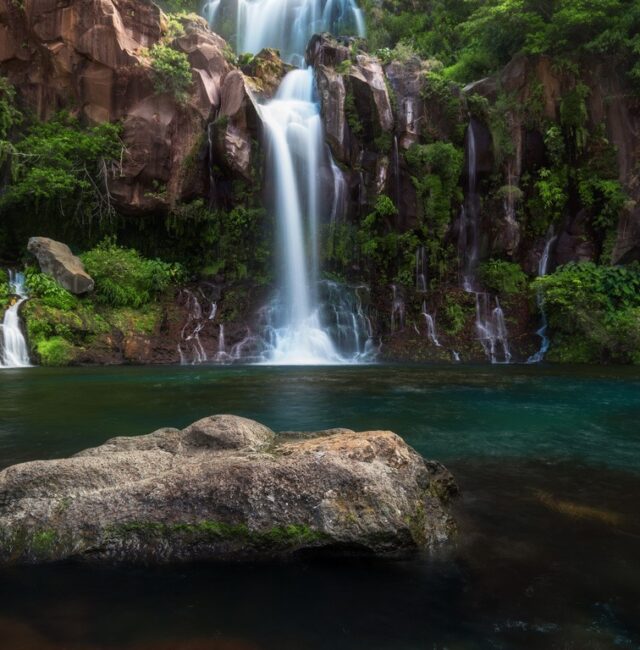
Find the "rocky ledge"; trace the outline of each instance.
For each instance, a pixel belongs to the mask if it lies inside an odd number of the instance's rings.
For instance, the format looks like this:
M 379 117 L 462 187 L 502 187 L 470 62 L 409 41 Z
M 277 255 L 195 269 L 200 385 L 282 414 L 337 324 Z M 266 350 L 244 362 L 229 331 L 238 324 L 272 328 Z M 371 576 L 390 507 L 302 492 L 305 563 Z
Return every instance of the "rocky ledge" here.
M 0 563 L 39 563 L 70 559 L 97 561 L 156 563 L 193 560 L 263 558 L 293 554 L 301 551 L 376 554 L 390 554 L 420 550 L 447 540 L 456 528 L 444 505 L 457 490 L 452 476 L 440 463 L 425 460 L 392 431 L 354 432 L 343 428 L 313 433 L 276 433 L 257 422 L 225 414 L 202 419 L 182 430 L 166 428 L 141 437 L 119 437 L 67 459 L 31 462 L 9 467 L 0 473 Z

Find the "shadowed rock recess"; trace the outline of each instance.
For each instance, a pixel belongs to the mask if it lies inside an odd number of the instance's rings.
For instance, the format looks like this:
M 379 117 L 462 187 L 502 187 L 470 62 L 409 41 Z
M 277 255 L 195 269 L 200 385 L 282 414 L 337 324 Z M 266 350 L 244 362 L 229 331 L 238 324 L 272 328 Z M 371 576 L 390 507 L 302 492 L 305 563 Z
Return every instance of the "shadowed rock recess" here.
M 428 548 L 447 540 L 456 528 L 444 505 L 457 490 L 453 477 L 440 463 L 425 460 L 394 433 L 386 431 L 354 432 L 343 428 L 313 433 L 276 433 L 256 422 L 235 416 L 217 415 L 199 421 L 182 430 L 166 428 L 141 437 L 119 437 L 67 459 L 30 462 L 10 467 L 0 473 L 0 563 L 42 563 L 68 559 L 152 563 L 214 559 L 252 559 L 287 555 L 300 551 L 322 551 L 390 554 Z

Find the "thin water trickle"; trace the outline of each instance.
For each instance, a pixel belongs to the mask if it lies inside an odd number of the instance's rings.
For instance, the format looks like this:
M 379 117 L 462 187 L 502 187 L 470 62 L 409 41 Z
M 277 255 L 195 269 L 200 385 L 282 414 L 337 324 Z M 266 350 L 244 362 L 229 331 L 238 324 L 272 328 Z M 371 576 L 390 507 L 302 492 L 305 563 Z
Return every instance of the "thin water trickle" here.
M 423 302 L 422 306 L 422 310 L 421 314 L 425 320 L 425 322 L 427 329 L 427 335 L 430 341 L 437 347 L 443 347 L 438 340 L 437 337 L 434 317 L 427 312 L 426 302 Z
M 550 340 L 547 336 L 548 325 L 548 321 L 545 308 L 543 291 L 539 289 L 536 296 L 537 305 L 541 316 L 541 326 L 536 333 L 541 338 L 541 344 L 539 350 L 528 359 L 527 363 L 541 363 L 543 360 L 550 346 Z M 557 238 L 550 229 L 538 266 L 538 278 L 547 275 L 550 256 L 552 248 Z

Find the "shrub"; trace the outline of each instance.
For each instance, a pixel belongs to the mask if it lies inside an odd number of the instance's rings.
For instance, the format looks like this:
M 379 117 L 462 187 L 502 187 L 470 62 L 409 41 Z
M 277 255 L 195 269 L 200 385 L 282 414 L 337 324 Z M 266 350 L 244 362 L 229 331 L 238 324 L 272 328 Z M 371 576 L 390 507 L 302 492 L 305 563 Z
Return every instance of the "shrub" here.
M 504 294 L 518 293 L 526 288 L 527 277 L 522 269 L 518 264 L 502 260 L 492 259 L 481 264 L 478 269 L 481 282 L 486 289 L 495 293 Z
M 113 161 L 119 160 L 122 149 L 119 126 L 107 123 L 84 129 L 76 119 L 65 113 L 60 113 L 48 122 L 34 124 L 24 137 L 15 144 L 16 155 L 12 157 L 12 177 L 0 199 L 0 208 L 8 206 L 12 214 L 37 213 L 54 217 L 59 220 L 68 219 L 85 224 L 95 219 L 99 221 L 113 217 L 114 212 L 106 185 Z
M 156 44 L 150 51 L 151 63 L 156 93 L 168 93 L 181 103 L 186 103 L 192 82 L 191 67 L 186 55 L 163 44 Z
M 598 266 L 592 263 L 569 263 L 552 274 L 536 279 L 532 285 L 534 291 L 542 291 L 550 325 L 554 333 L 554 347 L 558 346 L 551 357 L 560 360 L 578 359 L 575 349 L 580 351 L 579 360 L 597 361 L 640 362 L 640 269 L 638 265 L 624 267 Z
M 454 336 L 460 333 L 464 327 L 466 319 L 463 308 L 458 303 L 450 303 L 445 305 L 444 310 L 444 331 L 449 335 Z
M 77 298 L 57 283 L 52 277 L 40 272 L 34 267 L 29 267 L 26 272 L 26 285 L 29 293 L 32 297 L 39 298 L 44 305 L 54 308 L 64 310 L 72 310 L 77 306 L 78 302 Z
M 87 270 L 95 281 L 95 301 L 115 307 L 139 307 L 149 302 L 158 294 L 166 289 L 170 284 L 182 281 L 184 274 L 182 267 L 178 264 L 170 264 L 162 261 L 143 258 L 136 250 L 118 247 L 113 238 L 107 238 L 94 248 L 81 256 Z
M 37 343 L 36 350 L 40 358 L 40 361 L 43 366 L 66 366 L 72 361 L 75 355 L 74 350 L 74 346 L 69 342 L 60 336 L 58 336 L 48 339 L 42 339 Z

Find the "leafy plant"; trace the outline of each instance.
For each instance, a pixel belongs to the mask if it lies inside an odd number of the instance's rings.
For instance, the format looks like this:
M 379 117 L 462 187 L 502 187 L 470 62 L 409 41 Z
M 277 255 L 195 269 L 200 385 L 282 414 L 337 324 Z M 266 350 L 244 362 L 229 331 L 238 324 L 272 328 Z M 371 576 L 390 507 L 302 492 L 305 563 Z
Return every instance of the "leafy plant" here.
M 500 294 L 508 294 L 517 293 L 523 291 L 527 283 L 527 277 L 519 264 L 502 260 L 492 259 L 488 261 L 480 264 L 478 270 L 480 281 L 485 288 L 492 292 Z
M 34 267 L 29 267 L 26 272 L 26 285 L 30 295 L 40 299 L 43 304 L 49 307 L 64 310 L 72 310 L 78 305 L 78 299 L 72 294 L 57 283 L 52 277 L 40 272 Z
M 143 258 L 135 249 L 128 249 L 117 246 L 113 238 L 107 238 L 91 250 L 81 256 L 87 271 L 95 281 L 95 298 L 97 302 L 116 307 L 139 307 L 149 302 L 172 284 L 182 281 L 184 273 L 180 264 L 171 264 L 158 260 Z
M 627 267 L 598 266 L 589 262 L 565 264 L 553 274 L 536 279 L 532 284 L 533 290 L 542 292 L 550 325 L 554 334 L 553 354 L 557 355 L 558 360 L 640 362 L 639 348 L 640 342 L 640 268 L 637 264 Z
M 72 217 L 80 223 L 113 218 L 114 212 L 108 187 L 108 178 L 115 170 L 114 166 L 122 151 L 119 126 L 107 123 L 84 129 L 76 119 L 65 113 L 60 113 L 49 122 L 36 124 L 28 130 L 26 136 L 15 144 L 12 180 L 0 197 L 0 207 L 17 211 L 35 211 Z
M 192 82 L 191 67 L 186 54 L 178 51 L 163 43 L 158 43 L 150 50 L 151 66 L 153 72 L 154 86 L 157 93 L 168 93 L 181 103 L 186 103 Z

